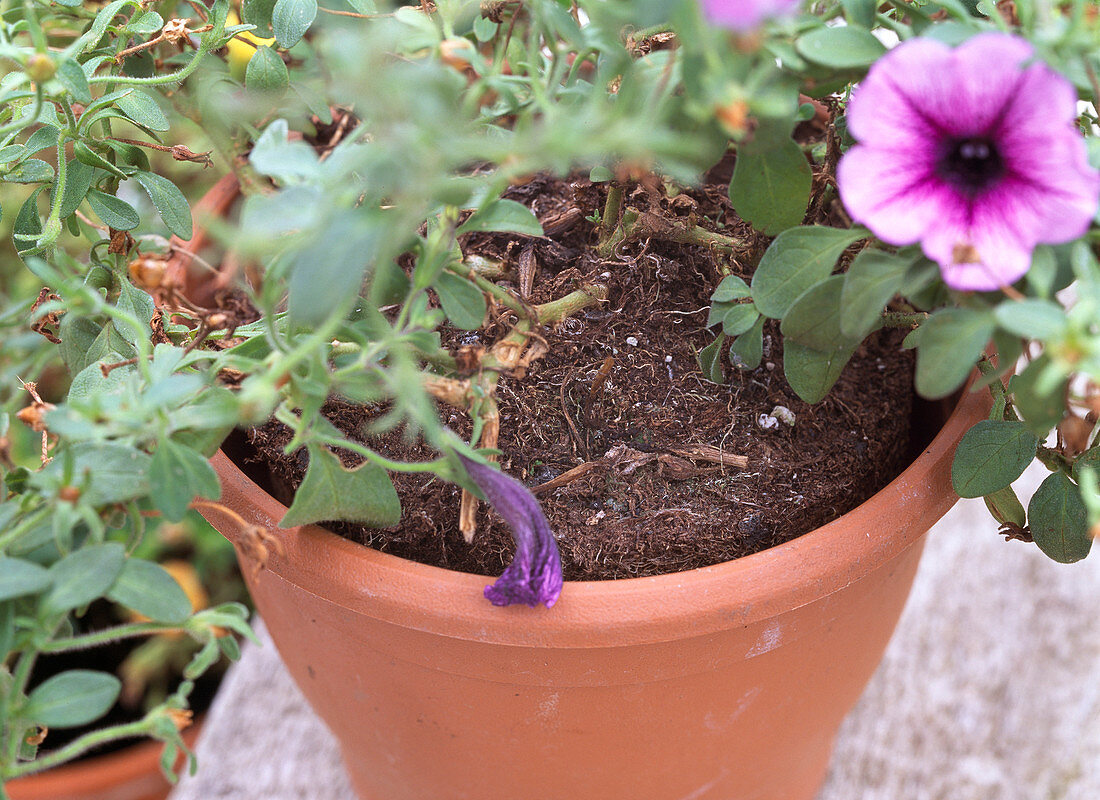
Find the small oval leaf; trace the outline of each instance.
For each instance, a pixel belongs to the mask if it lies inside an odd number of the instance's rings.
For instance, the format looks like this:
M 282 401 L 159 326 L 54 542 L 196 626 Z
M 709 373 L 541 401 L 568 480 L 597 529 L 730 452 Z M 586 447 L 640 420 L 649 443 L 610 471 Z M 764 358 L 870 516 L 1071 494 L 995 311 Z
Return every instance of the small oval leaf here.
M 48 679 L 31 692 L 21 715 L 41 726 L 49 728 L 73 728 L 90 723 L 104 715 L 117 700 L 122 684 L 116 676 L 107 673 L 80 669 L 60 673 Z

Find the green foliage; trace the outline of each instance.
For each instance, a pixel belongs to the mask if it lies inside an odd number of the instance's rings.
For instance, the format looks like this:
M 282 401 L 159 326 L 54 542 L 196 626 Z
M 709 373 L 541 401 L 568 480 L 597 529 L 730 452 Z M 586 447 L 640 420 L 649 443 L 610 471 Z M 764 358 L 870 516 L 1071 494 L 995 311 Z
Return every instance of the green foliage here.
M 832 272 L 840 256 L 848 246 L 866 234 L 860 229 L 846 230 L 815 226 L 808 226 L 787 230 L 774 240 L 762 258 L 752 279 L 752 292 L 754 303 L 761 313 L 771 318 L 783 318 L 797 299 L 806 291 L 827 278 Z
M 618 259 L 651 244 L 628 226 L 646 213 L 629 195 L 637 176 L 668 186 L 670 200 L 728 153 L 736 158 L 728 191 L 734 209 L 755 231 L 732 225 L 708 241 L 673 242 L 726 254 L 706 322 L 714 337 L 697 355 L 702 379 L 750 380 L 763 361 L 765 319 L 780 320 L 786 379 L 806 401 L 824 397 L 864 338 L 884 324 L 910 328 L 918 390 L 928 398 L 950 395 L 982 364 L 981 389 L 994 394 L 994 418 L 969 432 L 959 447 L 952 478 L 960 494 L 984 497 L 995 519 L 1063 561 L 1085 555 L 1087 526 L 1100 521 L 1095 430 L 1081 453 L 1046 437 L 1061 421 L 1084 419 L 1087 382 L 1100 380 L 1100 279 L 1095 228 L 1078 242 L 1039 247 L 1027 277 L 1005 293 L 950 293 L 920 249 L 870 241 L 855 255 L 845 252 L 870 232 L 846 225 L 834 183 L 837 152 L 851 146 L 842 105 L 884 49 L 873 30 L 957 42 L 993 24 L 975 2 L 939 2 L 947 22 L 923 2 L 804 4 L 801 16 L 731 45 L 730 33 L 705 23 L 693 2 L 609 2 L 541 0 L 515 4 L 439 3 L 404 7 L 354 0 L 345 5 L 369 20 L 320 14 L 316 0 L 243 0 L 240 25 L 227 27 L 229 0 L 209 4 L 204 21 L 188 3 L 58 3 L 13 4 L 0 17 L 5 74 L 0 86 L 0 220 L 18 258 L 0 259 L 0 437 L 15 444 L 0 473 L 0 780 L 32 770 L 40 756 L 18 747 L 35 725 L 97 718 L 116 691 L 109 677 L 77 676 L 32 690 L 26 679 L 40 652 L 94 646 L 77 624 L 89 602 L 111 602 L 150 621 L 123 625 L 125 637 L 177 627 L 194 648 L 188 680 L 238 648 L 215 628 L 248 633 L 242 608 L 224 605 L 192 615 L 181 588 L 147 556 L 149 514 L 185 522 L 195 497 L 216 501 L 220 489 L 207 460 L 232 428 L 277 417 L 311 456 L 306 479 L 283 524 L 347 518 L 390 526 L 402 512 L 387 471 L 416 471 L 454 480 L 452 451 L 472 448 L 445 425 L 427 386 L 450 380 L 477 436 L 491 418 L 493 391 L 505 366 L 492 350 L 474 375 L 459 370 L 453 347 L 514 324 L 516 340 L 537 341 L 540 325 L 561 318 L 516 293 L 517 261 L 542 236 L 550 212 L 517 186 L 540 174 L 585 175 L 624 192 L 614 217 L 593 219 L 603 264 L 581 262 L 566 292 L 581 293 L 580 309 L 625 302 Z M 1083 65 L 1097 63 L 1098 20 L 1057 4 L 1046 14 L 1020 3 L 1021 34 L 1089 100 L 1096 89 Z M 381 408 L 368 433 L 401 433 L 439 451 L 439 458 L 399 463 L 336 430 L 319 412 L 334 394 Z M 247 198 L 219 222 L 192 205 L 214 179 L 234 171 Z M 1008 485 L 1036 453 L 1054 472 L 1025 509 Z M 48 463 L 41 458 L 41 440 L 14 415 L 33 402 L 17 379 L 41 380 Z M 166 764 L 185 749 L 161 704 L 140 730 L 167 743 Z M 500 264 L 466 259 L 471 241 L 509 239 Z M 158 39 L 166 20 L 187 19 L 189 48 Z M 197 254 L 179 246 L 196 233 L 191 211 L 209 234 Z M 827 100 L 832 112 L 822 135 L 817 110 L 803 95 Z M 228 245 L 246 269 L 216 274 Z M 1079 119 L 1097 160 L 1094 109 Z M 365 464 L 347 471 L 333 452 L 356 452 Z M 1003 393 L 999 381 L 1025 353 L 1028 359 Z M 1067 310 L 1058 293 L 1074 281 L 1077 304 Z M 183 262 L 190 279 L 183 285 L 163 268 Z M 997 368 L 981 358 L 992 340 L 1001 358 Z M 185 705 L 187 685 L 164 702 Z M 59 345 L 28 329 L 39 321 Z M 691 236 L 697 213 L 678 218 Z M 578 208 L 592 188 L 577 181 Z M 644 42 L 647 27 L 671 38 Z
M 114 703 L 121 691 L 121 682 L 115 676 L 101 672 L 78 669 L 60 673 L 45 681 L 30 694 L 21 713 L 34 724 L 50 728 L 68 728 L 77 727 L 93 721 L 104 715 Z
M 957 446 L 952 468 L 952 485 L 960 497 L 974 498 L 993 494 L 1005 488 L 1019 477 L 1034 458 L 1039 441 L 1022 423 L 1009 420 L 986 420 L 978 423 L 967 432 Z
M 776 235 L 801 223 L 806 211 L 812 180 L 812 170 L 801 148 L 787 134 L 764 128 L 750 141 L 738 147 L 737 158 L 729 189 L 729 197 L 736 212 L 763 234 Z
M 323 448 L 310 448 L 308 469 L 300 491 L 296 495 L 295 500 L 280 523 L 280 527 L 292 527 L 318 521 L 348 521 L 359 522 L 375 527 L 385 527 L 396 524 L 400 520 L 401 509 L 399 499 L 385 470 L 370 462 L 365 462 L 355 469 L 345 469 L 337 456 Z
M 1092 545 L 1092 539 L 1088 532 L 1087 512 L 1078 487 L 1064 473 L 1056 472 L 1046 478 L 1032 497 L 1028 507 L 1028 515 L 1031 533 L 1040 549 L 1051 558 L 1061 563 L 1072 563 L 1087 557 Z

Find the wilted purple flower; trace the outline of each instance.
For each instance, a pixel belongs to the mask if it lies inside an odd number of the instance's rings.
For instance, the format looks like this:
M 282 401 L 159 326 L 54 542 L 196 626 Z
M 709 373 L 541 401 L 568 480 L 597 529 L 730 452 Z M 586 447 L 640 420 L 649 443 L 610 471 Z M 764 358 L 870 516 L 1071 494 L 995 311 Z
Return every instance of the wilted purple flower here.
M 513 561 L 494 584 L 485 587 L 485 596 L 495 605 L 526 604 L 533 607 L 540 603 L 550 607 L 556 602 L 562 590 L 563 580 L 559 552 L 549 524 L 538 502 L 530 491 L 518 481 L 498 470 L 459 455 L 460 460 L 470 476 L 511 529 L 516 545 L 516 553 Z
M 792 11 L 800 4 L 801 0 L 701 0 L 705 17 L 715 24 L 741 31 L 754 29 L 759 26 L 767 19 Z
M 957 290 L 993 290 L 1018 280 L 1028 270 L 1035 245 L 1070 241 L 1084 234 L 1098 207 L 1100 173 L 1087 164 L 1085 142 L 1075 127 L 1077 94 L 1070 82 L 1037 60 L 1026 40 L 998 32 L 976 35 L 954 49 L 934 39 L 913 39 L 895 48 L 873 66 L 848 106 L 848 129 L 859 142 L 841 159 L 837 177 L 842 199 L 853 219 L 867 226 L 881 239 L 896 246 L 921 242 L 924 253 L 939 264 L 945 283 Z

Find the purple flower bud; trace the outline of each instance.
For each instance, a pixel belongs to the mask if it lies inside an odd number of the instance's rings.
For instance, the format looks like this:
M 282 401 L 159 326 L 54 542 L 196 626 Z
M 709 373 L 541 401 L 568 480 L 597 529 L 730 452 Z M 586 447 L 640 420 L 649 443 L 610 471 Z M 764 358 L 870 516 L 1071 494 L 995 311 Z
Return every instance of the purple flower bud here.
M 494 468 L 458 455 L 470 477 L 484 493 L 486 498 L 509 526 L 516 543 L 516 553 L 513 561 L 495 583 L 485 588 L 485 596 L 495 605 L 501 606 L 521 603 L 533 607 L 542 602 L 549 608 L 556 602 L 561 592 L 563 581 L 560 557 L 553 533 L 539 503 L 530 491 L 518 481 Z
M 790 12 L 797 8 L 802 0 L 702 0 L 703 15 L 710 21 L 718 25 L 740 31 L 746 31 L 759 27 L 767 18 L 777 17 Z

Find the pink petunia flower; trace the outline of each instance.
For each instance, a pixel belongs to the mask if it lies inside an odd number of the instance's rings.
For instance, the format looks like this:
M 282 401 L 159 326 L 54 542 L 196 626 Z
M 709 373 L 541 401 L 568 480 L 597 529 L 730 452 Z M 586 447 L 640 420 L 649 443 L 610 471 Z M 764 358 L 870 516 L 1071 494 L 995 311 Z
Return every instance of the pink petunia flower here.
M 1084 234 L 1100 203 L 1100 173 L 1087 164 L 1085 142 L 1075 127 L 1077 94 L 1067 80 L 1036 59 L 1026 40 L 998 32 L 974 36 L 954 49 L 932 39 L 913 39 L 893 49 L 873 66 L 848 106 L 848 128 L 858 142 L 838 165 L 838 182 L 842 200 L 854 220 L 867 226 L 883 241 L 897 246 L 920 242 L 925 255 L 939 264 L 946 285 L 958 290 L 996 290 L 1027 273 L 1036 244 L 1068 242 Z
M 740 31 L 750 30 L 760 26 L 765 20 L 791 12 L 800 5 L 801 0 L 701 0 L 705 17 L 717 25 Z

